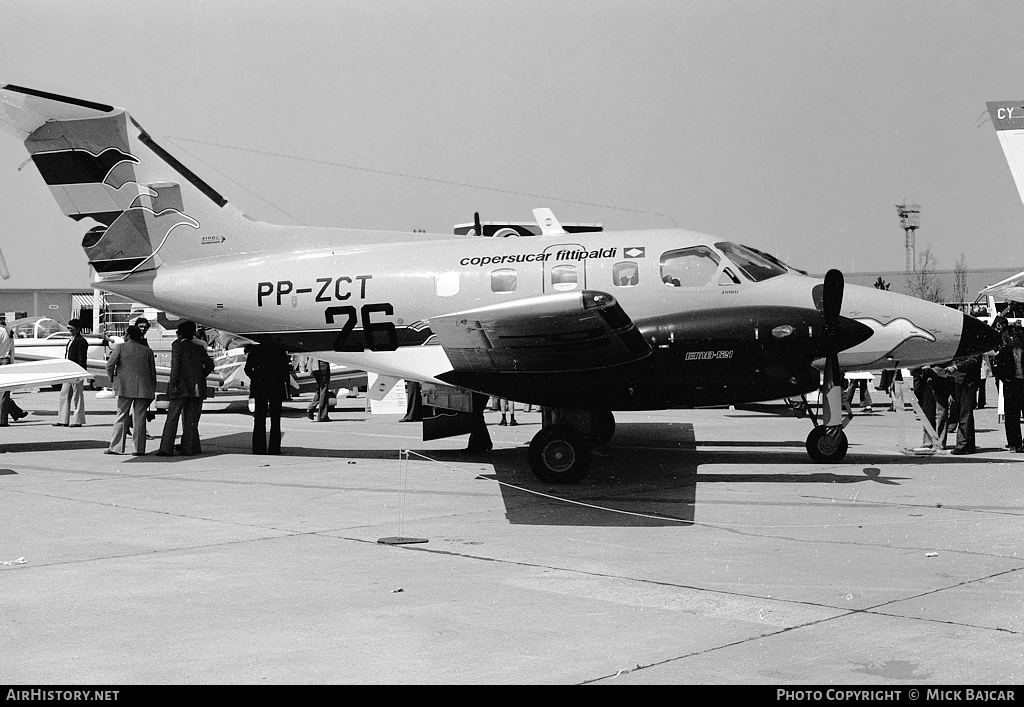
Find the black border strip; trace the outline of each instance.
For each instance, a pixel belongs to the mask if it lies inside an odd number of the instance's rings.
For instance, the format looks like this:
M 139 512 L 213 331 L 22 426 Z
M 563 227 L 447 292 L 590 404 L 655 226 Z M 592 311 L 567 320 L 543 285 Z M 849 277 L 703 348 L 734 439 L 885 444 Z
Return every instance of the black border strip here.
M 94 268 L 97 273 L 104 273 L 125 271 L 130 270 L 137 266 L 146 260 L 148 256 L 146 257 L 125 258 L 119 259 L 90 261 L 90 265 Z
M 3 89 L 21 93 L 41 98 L 65 103 L 109 113 L 115 110 L 113 106 L 60 95 L 23 87 L 11 84 L 3 85 Z
M 140 131 L 139 139 L 143 143 L 205 195 L 220 207 L 224 206 L 228 203 L 226 199 L 153 140 L 145 130 L 135 119 L 131 117 L 131 122 Z

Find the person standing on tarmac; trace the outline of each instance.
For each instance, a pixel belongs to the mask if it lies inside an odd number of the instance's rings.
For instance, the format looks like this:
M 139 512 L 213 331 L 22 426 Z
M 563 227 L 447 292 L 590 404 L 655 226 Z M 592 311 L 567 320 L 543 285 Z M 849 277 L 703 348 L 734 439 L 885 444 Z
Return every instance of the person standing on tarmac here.
M 84 386 L 82 378 L 62 383 L 59 399 L 58 421 L 52 426 L 71 427 L 82 427 L 85 423 Z M 67 326 L 72 336 L 66 350 L 66 358 L 84 369 L 88 367 L 88 342 L 81 333 L 81 323 L 79 319 L 71 319 Z
M 4 391 L 0 396 L 0 427 L 9 425 L 8 419 L 16 421 L 28 414 L 19 408 L 11 396 L 10 391 Z M 5 326 L 0 325 L 0 365 L 14 364 L 15 360 L 14 340 Z
M 117 397 L 117 411 L 110 442 L 106 454 L 124 454 L 126 450 L 126 438 L 132 434 L 132 456 L 145 456 L 147 436 L 146 430 L 147 424 L 146 412 L 156 393 L 156 373 L 154 353 L 146 344 L 140 327 L 133 325 L 127 328 L 125 341 L 115 347 L 106 364 L 107 373 Z
M 246 347 L 246 357 L 245 372 L 250 378 L 250 390 L 254 400 L 254 419 L 252 439 L 252 454 L 280 454 L 282 405 L 288 394 L 290 370 L 290 358 L 285 349 L 275 344 L 264 343 Z M 268 415 L 270 419 L 269 444 L 267 438 L 267 419 Z
M 974 412 L 981 373 L 981 353 L 955 360 L 947 369 L 953 380 L 954 385 L 951 407 L 957 411 L 957 442 L 950 454 L 957 455 L 973 454 L 978 451 L 976 446 Z
M 316 396 L 307 409 L 308 418 L 317 422 L 326 422 L 331 421 L 329 417 L 329 401 L 330 395 L 329 386 L 331 379 L 330 362 L 318 359 L 317 368 L 312 374 L 318 386 Z
M 186 321 L 177 326 L 177 337 L 171 348 L 171 369 L 168 382 L 169 403 L 160 446 L 155 456 L 172 456 L 174 452 L 174 442 L 178 427 L 179 418 L 183 418 L 180 450 L 183 455 L 193 455 L 202 453 L 198 429 L 202 408 L 202 403 L 207 394 L 206 378 L 214 369 L 214 363 L 204 347 L 192 341 L 197 331 L 195 322 Z
M 1024 411 L 1024 350 L 1024 332 L 1016 328 L 1007 326 L 1001 330 L 1002 344 L 992 361 L 993 373 L 1001 385 L 1004 404 L 1004 427 L 1007 443 L 1006 448 L 1018 453 L 1024 453 L 1024 442 L 1021 431 L 1021 416 Z

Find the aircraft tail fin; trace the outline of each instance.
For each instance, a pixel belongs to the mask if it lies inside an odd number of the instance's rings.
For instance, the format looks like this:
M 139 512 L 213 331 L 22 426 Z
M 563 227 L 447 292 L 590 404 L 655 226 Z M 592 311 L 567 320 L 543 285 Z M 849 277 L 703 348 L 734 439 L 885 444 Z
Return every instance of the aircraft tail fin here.
M 0 86 L 0 128 L 22 139 L 32 159 L 62 211 L 72 219 L 96 222 L 86 233 L 81 244 L 100 280 L 115 280 L 157 269 L 163 262 L 196 257 L 196 244 L 223 242 L 226 229 L 240 212 L 228 205 L 226 200 L 157 144 L 124 109 L 8 84 Z
M 986 102 L 988 110 L 1009 167 L 1021 198 L 1024 203 L 1024 100 L 1018 101 Z

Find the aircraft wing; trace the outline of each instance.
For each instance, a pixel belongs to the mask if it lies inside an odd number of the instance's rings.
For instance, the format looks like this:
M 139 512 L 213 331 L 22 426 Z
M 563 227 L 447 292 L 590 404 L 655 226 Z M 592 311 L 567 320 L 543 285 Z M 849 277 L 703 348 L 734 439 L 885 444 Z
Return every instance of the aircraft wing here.
M 51 360 L 13 364 L 0 366 L 0 391 L 13 391 L 50 385 L 78 379 L 83 379 L 93 377 L 90 373 L 76 364 L 66 359 L 51 359 Z
M 601 292 L 584 290 L 543 295 L 430 318 L 430 325 L 456 373 L 577 373 L 640 361 L 652 353 L 651 347 L 630 318 L 612 296 Z
M 996 298 L 1000 298 L 1011 301 L 1024 302 L 1024 272 L 1021 272 L 995 284 L 987 286 L 979 294 L 986 296 L 990 295 Z

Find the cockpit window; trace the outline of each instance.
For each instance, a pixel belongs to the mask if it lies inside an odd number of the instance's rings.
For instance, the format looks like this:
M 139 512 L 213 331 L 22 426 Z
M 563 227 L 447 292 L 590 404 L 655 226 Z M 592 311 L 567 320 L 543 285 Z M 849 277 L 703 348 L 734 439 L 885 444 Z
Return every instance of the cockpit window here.
M 66 330 L 62 325 L 51 319 L 45 319 L 39 321 L 37 325 L 37 336 L 40 338 L 47 338 L 56 333 L 62 333 Z
M 666 284 L 675 287 L 703 287 L 711 281 L 718 268 L 720 260 L 716 253 L 706 246 L 697 246 L 665 252 L 660 259 L 662 281 Z
M 720 242 L 715 244 L 736 266 L 743 274 L 751 280 L 757 282 L 763 281 L 786 273 L 787 269 L 778 263 L 776 258 L 768 259 L 752 249 L 742 245 L 729 242 Z
M 755 248 L 748 246 L 744 246 L 748 249 L 770 261 L 788 270 L 808 276 L 808 272 L 795 267 L 770 254 Z

